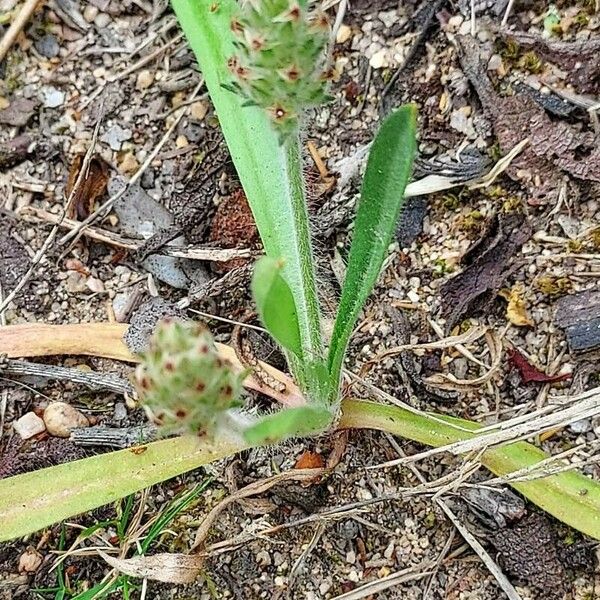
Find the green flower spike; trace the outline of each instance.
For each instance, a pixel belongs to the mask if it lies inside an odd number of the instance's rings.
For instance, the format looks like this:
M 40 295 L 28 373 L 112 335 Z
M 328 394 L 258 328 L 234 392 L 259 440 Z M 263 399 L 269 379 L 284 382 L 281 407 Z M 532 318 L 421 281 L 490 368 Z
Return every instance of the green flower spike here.
M 259 106 L 268 112 L 282 140 L 297 129 L 299 120 L 304 109 L 316 106 L 329 100 L 326 89 L 327 81 L 329 77 L 324 64 L 324 53 L 329 37 L 330 28 L 327 16 L 321 11 L 309 8 L 310 3 L 305 0 L 246 0 L 241 3 L 240 11 L 232 21 L 231 28 L 236 38 L 237 53 L 229 59 L 228 66 L 234 78 L 227 88 L 245 97 L 248 105 Z
M 167 320 L 160 323 L 136 372 L 136 383 L 141 400 L 150 417 L 160 428 L 163 435 L 177 434 L 212 435 L 232 417 L 233 409 L 240 406 L 239 399 L 245 374 L 236 374 L 228 363 L 220 357 L 210 333 L 198 323 Z

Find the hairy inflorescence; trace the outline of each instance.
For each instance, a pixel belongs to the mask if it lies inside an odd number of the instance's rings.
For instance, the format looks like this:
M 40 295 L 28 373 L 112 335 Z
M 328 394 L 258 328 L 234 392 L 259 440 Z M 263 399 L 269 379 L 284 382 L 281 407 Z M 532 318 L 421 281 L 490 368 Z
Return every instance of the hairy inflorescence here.
M 248 105 L 259 106 L 267 111 L 283 140 L 297 128 L 303 109 L 316 106 L 329 100 L 326 89 L 329 76 L 323 57 L 328 40 L 330 28 L 327 16 L 320 10 L 311 8 L 306 0 L 244 0 L 231 23 L 231 28 L 235 36 L 236 53 L 229 58 L 228 66 L 234 78 L 227 87 L 245 98 Z
M 159 324 L 136 372 L 136 382 L 141 401 L 152 419 L 160 428 L 162 434 L 187 433 L 197 435 L 210 435 L 214 433 L 230 409 L 240 406 L 240 399 L 244 374 L 235 373 L 231 366 L 220 357 L 210 333 L 199 323 L 170 320 Z

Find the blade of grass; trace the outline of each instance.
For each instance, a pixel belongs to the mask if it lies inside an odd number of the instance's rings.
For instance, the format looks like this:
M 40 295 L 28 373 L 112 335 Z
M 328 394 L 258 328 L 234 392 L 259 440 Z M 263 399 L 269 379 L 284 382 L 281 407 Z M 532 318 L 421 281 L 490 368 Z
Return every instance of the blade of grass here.
M 359 315 L 374 286 L 389 247 L 403 201 L 405 188 L 411 173 L 416 144 L 416 109 L 413 104 L 402 107 L 388 117 L 381 126 L 375 138 L 369 156 L 357 212 L 345 279 L 329 351 L 329 370 L 331 379 L 332 395 L 337 395 L 339 382 L 344 356 L 353 330 Z
M 477 436 L 478 424 L 465 420 L 434 415 L 436 420 L 431 419 L 425 414 L 415 414 L 399 407 L 358 400 L 347 400 L 342 403 L 342 416 L 339 428 L 366 428 L 384 431 L 431 446 L 437 447 L 458 441 L 470 439 Z M 514 488 L 535 504 L 564 523 L 600 541 L 600 484 L 573 469 L 556 474 L 520 482 L 507 482 Z M 505 476 L 524 468 L 531 467 L 548 458 L 547 454 L 535 446 L 526 442 L 516 442 L 488 449 L 481 457 L 482 464 L 498 476 Z M 439 418 L 446 420 L 448 424 L 440 423 Z M 473 433 L 463 430 L 471 429 Z
M 304 360 L 322 360 L 324 354 L 309 225 L 302 174 L 302 164 L 299 135 L 291 135 L 282 145 L 265 111 L 255 107 L 244 106 L 242 97 L 223 88 L 231 79 L 226 61 L 235 53 L 230 25 L 237 3 L 233 0 L 173 0 L 172 4 L 179 21 L 196 56 L 218 116 L 221 128 L 252 211 L 267 255 L 285 261 L 283 274 L 294 296 L 300 330 Z M 293 359 L 290 365 L 301 387 L 312 396 L 319 395 L 319 383 L 307 378 L 307 373 Z

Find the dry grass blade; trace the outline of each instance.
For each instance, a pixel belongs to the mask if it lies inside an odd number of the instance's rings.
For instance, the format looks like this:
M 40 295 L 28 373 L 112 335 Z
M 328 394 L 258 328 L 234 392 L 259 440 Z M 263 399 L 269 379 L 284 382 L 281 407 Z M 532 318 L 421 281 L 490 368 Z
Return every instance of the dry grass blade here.
M 356 589 L 333 598 L 333 600 L 360 600 L 366 598 L 372 598 L 374 594 L 377 594 L 399 584 L 423 578 L 434 573 L 431 569 L 435 564 L 432 562 L 426 562 L 391 574 L 376 581 L 370 582 Z
M 480 386 L 489 381 L 501 366 L 502 350 L 502 342 L 499 336 L 495 332 L 487 331 L 485 337 L 489 350 L 491 359 L 491 367 L 482 375 L 473 379 L 458 379 L 451 374 L 437 373 L 424 379 L 427 384 L 435 386 L 441 389 L 447 390 L 466 391 Z
M 514 426 L 507 427 L 501 422 L 494 427 L 501 430 L 477 436 L 471 439 L 433 448 L 419 454 L 378 465 L 378 468 L 392 466 L 404 463 L 417 461 L 440 453 L 447 452 L 458 455 L 481 451 L 493 446 L 516 441 L 581 420 L 594 417 L 600 414 L 600 388 L 596 388 L 572 398 L 573 403 L 566 408 L 554 411 L 549 414 L 529 419 Z
M 406 344 L 390 348 L 378 354 L 368 362 L 377 362 L 384 358 L 395 355 L 408 350 L 427 350 L 446 349 L 454 347 L 458 345 L 467 344 L 476 341 L 485 335 L 487 331 L 487 327 L 473 327 L 466 332 L 460 335 L 447 337 L 434 342 L 411 344 Z
M 198 576 L 203 564 L 203 558 L 196 555 L 162 553 L 146 556 L 136 556 L 129 558 L 121 558 L 113 557 L 98 549 L 97 553 L 110 566 L 121 573 L 133 577 L 143 578 L 173 584 L 188 584 L 194 582 Z
M 258 481 L 248 485 L 227 497 L 210 511 L 198 529 L 192 549 L 197 549 L 203 546 L 206 538 L 213 524 L 219 515 L 224 510 L 231 504 L 242 499 L 259 494 L 263 493 L 279 483 L 291 480 L 309 482 L 329 471 L 326 469 L 297 469 L 280 473 L 269 478 Z
M 224 262 L 239 258 L 250 258 L 253 254 L 250 249 L 240 248 L 225 249 L 206 247 L 182 246 L 171 244 L 166 244 L 161 248 L 160 253 L 169 256 L 206 261 Z M 99 227 L 89 226 L 81 232 L 89 238 L 122 248 L 134 251 L 140 249 L 143 245 L 142 241 L 129 238 Z M 18 214 L 23 217 L 37 219 L 55 224 L 62 228 L 72 231 L 78 228 L 82 222 L 67 218 L 61 219 L 56 215 L 32 206 L 22 207 Z
M 0 328 L 0 355 L 6 354 L 8 358 L 24 358 L 59 355 L 66 354 L 96 356 L 127 362 L 138 362 L 139 358 L 130 352 L 122 339 L 129 325 L 114 323 L 91 323 L 55 325 L 32 323 L 28 324 L 13 325 Z M 264 385 L 250 374 L 244 381 L 245 387 L 261 392 L 286 406 L 299 406 L 305 402 L 297 386 L 285 375 L 268 364 L 260 362 L 260 366 L 271 376 L 283 384 L 282 391 L 272 389 Z M 222 357 L 230 362 L 237 371 L 247 370 L 240 362 L 232 348 L 223 344 L 217 343 L 217 347 Z

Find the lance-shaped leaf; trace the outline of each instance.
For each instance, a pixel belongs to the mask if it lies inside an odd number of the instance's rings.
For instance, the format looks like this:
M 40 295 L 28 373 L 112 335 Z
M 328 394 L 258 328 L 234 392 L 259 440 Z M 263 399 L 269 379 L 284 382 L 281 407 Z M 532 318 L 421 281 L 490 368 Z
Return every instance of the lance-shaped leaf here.
M 333 395 L 337 391 L 344 355 L 355 323 L 377 279 L 387 252 L 404 198 L 404 192 L 411 173 L 416 144 L 416 109 L 414 105 L 406 105 L 391 114 L 380 127 L 370 152 L 357 211 L 345 282 L 333 332 L 329 354 L 329 368 Z
M 312 435 L 324 432 L 332 422 L 333 416 L 331 409 L 324 406 L 306 406 L 279 411 L 267 416 L 247 430 L 244 434 L 246 441 L 252 445 L 259 445 L 278 442 L 291 437 Z
M 259 317 L 266 328 L 276 341 L 284 348 L 295 354 L 298 358 L 302 357 L 301 337 L 295 303 L 291 290 L 281 273 L 284 265 L 284 261 L 265 256 L 256 262 L 252 281 L 252 293 L 257 306 Z

